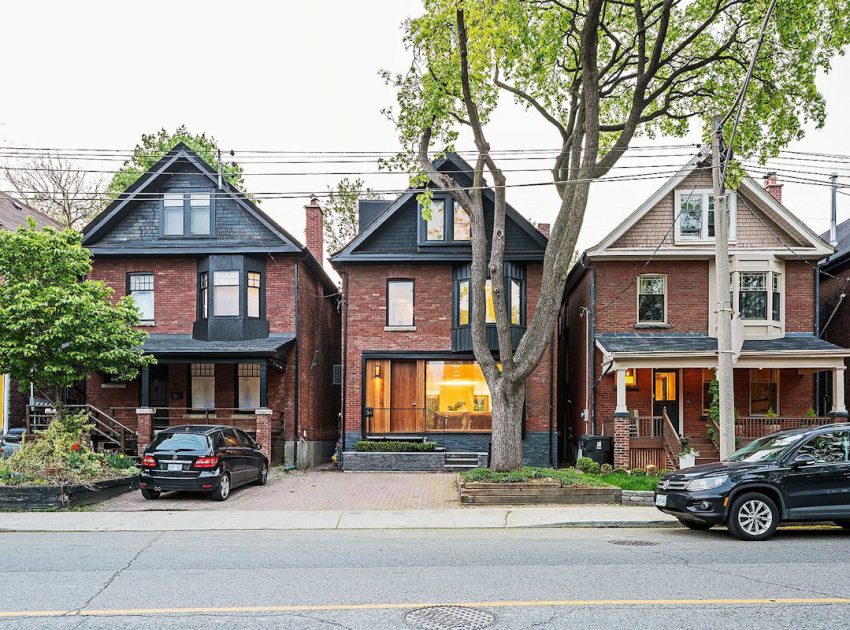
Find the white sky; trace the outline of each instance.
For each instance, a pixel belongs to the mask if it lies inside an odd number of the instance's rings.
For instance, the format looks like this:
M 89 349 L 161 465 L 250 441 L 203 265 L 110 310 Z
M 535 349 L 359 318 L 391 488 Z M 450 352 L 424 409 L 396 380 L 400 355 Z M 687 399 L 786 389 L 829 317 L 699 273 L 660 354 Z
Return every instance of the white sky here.
M 402 71 L 409 61 L 401 40 L 401 20 L 422 10 L 419 0 L 326 0 L 322 2 L 149 1 L 132 5 L 121 2 L 49 2 L 32 0 L 4 4 L 0 57 L 0 146 L 131 149 L 143 133 L 185 124 L 194 132 L 205 131 L 218 139 L 222 148 L 241 150 L 340 151 L 391 151 L 399 148 L 394 129 L 379 111 L 394 102 L 394 94 L 376 74 L 380 68 Z M 662 178 L 645 181 L 595 184 L 578 247 L 583 249 L 599 241 L 662 183 Z M 846 113 L 850 59 L 839 58 L 831 74 L 820 82 L 830 112 L 826 126 L 788 148 L 806 151 L 847 154 L 850 120 Z M 508 102 L 495 118 L 488 132 L 493 149 L 536 149 L 557 147 L 556 135 L 541 118 Z M 829 189 L 788 183 L 783 191 L 785 204 L 820 233 L 828 228 Z M 326 191 L 341 175 L 279 176 L 247 175 L 247 187 L 250 192 Z M 508 201 L 522 213 L 537 221 L 552 221 L 559 202 L 552 186 L 509 190 Z M 303 238 L 305 199 L 265 200 L 261 206 L 298 238 Z M 342 165 L 244 164 L 245 171 L 377 170 L 375 164 Z M 396 189 L 407 185 L 404 175 L 363 175 L 368 185 L 376 189 Z M 548 173 L 508 173 L 508 183 L 546 181 Z M 850 197 L 839 195 L 839 220 L 850 217 Z M 657 164 L 684 164 L 685 156 L 652 159 Z M 117 168 L 120 164 L 99 162 L 95 168 Z M 682 139 L 660 139 L 658 144 L 680 144 Z M 537 161 L 516 166 L 549 164 Z

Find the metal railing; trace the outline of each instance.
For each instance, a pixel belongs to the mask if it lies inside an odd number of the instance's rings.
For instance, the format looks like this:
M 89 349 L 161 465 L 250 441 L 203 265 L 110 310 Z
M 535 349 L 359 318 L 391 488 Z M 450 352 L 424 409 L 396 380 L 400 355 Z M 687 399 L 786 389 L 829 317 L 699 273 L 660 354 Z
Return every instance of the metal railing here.
M 490 433 L 492 426 L 492 412 L 483 412 L 451 411 L 438 413 L 428 408 L 377 408 L 367 407 L 365 411 L 366 434 L 390 434 L 394 433 L 405 434 L 462 432 L 463 433 Z
M 183 407 L 151 407 L 153 414 L 153 426 L 174 426 L 188 424 L 202 424 L 209 425 L 218 424 L 234 426 L 251 433 L 256 432 L 256 417 L 254 409 L 231 408 L 222 408 L 206 409 Z M 109 409 L 116 418 L 126 421 L 132 420 L 134 425 L 137 421 L 136 407 L 114 407 Z

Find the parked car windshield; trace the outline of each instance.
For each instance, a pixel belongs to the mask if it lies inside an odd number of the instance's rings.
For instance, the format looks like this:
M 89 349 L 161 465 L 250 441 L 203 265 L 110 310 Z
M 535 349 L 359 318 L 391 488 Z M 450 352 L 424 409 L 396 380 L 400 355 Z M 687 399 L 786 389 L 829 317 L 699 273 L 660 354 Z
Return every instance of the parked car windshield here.
M 734 462 L 773 462 L 790 446 L 800 441 L 804 435 L 800 434 L 792 434 L 790 435 L 775 435 L 762 437 L 733 453 L 727 460 Z
M 181 450 L 187 451 L 192 450 L 205 450 L 209 448 L 209 443 L 206 435 L 201 435 L 185 433 L 158 433 L 151 443 L 151 448 L 158 450 L 178 451 Z

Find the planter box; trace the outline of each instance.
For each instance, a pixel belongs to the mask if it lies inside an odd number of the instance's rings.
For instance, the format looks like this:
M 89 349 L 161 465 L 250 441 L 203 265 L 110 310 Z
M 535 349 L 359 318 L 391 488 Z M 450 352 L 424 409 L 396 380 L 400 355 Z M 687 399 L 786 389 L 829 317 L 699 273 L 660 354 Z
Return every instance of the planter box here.
M 347 451 L 343 453 L 342 468 L 346 471 L 408 471 L 431 472 L 446 472 L 446 451 L 420 452 L 369 452 Z M 487 453 L 478 453 L 478 466 L 486 466 Z
M 558 483 L 494 483 L 474 482 L 466 483 L 458 481 L 461 504 L 487 504 L 491 505 L 508 504 L 538 504 L 545 503 L 568 504 L 612 504 L 621 503 L 623 491 L 618 488 L 580 488 L 564 486 Z
M 80 485 L 72 485 L 61 487 L 57 485 L 31 486 L 0 486 L 0 511 L 11 511 L 41 509 L 56 509 L 80 506 L 93 504 L 138 488 L 138 476 L 133 476 L 96 482 L 90 486 Z

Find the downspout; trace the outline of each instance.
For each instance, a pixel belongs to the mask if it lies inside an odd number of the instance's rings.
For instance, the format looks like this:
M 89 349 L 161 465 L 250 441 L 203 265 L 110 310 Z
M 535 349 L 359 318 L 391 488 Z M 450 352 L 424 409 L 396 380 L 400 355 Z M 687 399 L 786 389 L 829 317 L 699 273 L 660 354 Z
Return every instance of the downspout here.
M 300 301 L 299 270 L 301 261 L 305 259 L 307 254 L 306 251 L 303 256 L 296 260 L 294 268 L 294 289 L 295 311 L 295 331 L 296 339 L 294 353 L 294 366 L 295 374 L 294 395 L 295 401 L 293 419 L 294 440 L 293 443 L 293 465 L 296 470 L 298 467 L 298 443 L 300 438 L 299 433 L 300 383 L 300 347 L 301 343 L 300 328 Z
M 550 467 L 554 468 L 556 464 L 553 454 L 553 410 L 554 408 L 553 395 L 555 379 L 554 370 L 554 345 L 557 341 L 558 337 L 556 327 L 549 350 L 549 381 L 550 385 L 549 406 L 549 438 L 548 442 Z
M 595 267 L 590 266 L 591 278 L 590 304 L 589 308 L 590 328 L 590 337 L 587 349 L 590 371 L 588 377 L 589 381 L 592 382 L 595 351 L 596 322 L 595 319 L 596 311 L 595 307 L 596 303 L 596 279 Z M 590 391 L 590 414 L 591 434 L 596 435 L 595 386 Z
M 815 337 L 821 338 L 820 321 L 820 273 L 818 268 L 814 268 L 814 302 L 815 308 L 814 327 Z M 820 391 L 820 385 L 822 376 L 821 373 L 816 373 L 814 380 L 814 399 L 815 403 L 814 408 L 818 414 L 821 408 Z
M 346 424 L 346 392 L 347 377 L 348 321 L 347 317 L 348 295 L 348 289 L 347 272 L 343 271 L 342 277 L 343 285 L 343 301 L 342 306 L 343 328 L 343 338 L 341 362 L 342 366 L 341 401 L 341 424 L 340 428 L 341 438 L 341 451 L 340 455 L 345 452 L 346 442 L 345 428 Z

